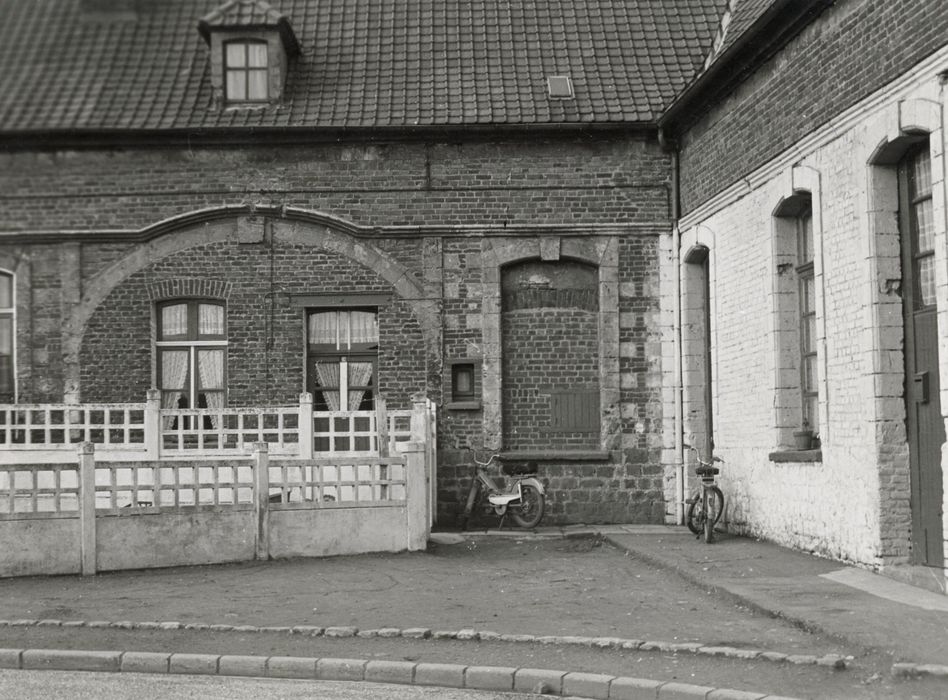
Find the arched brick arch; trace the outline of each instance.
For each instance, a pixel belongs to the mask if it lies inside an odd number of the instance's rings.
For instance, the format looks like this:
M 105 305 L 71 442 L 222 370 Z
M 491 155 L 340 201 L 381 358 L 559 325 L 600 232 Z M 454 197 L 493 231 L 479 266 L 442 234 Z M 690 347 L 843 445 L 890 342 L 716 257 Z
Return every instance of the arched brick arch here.
M 199 222 L 189 222 L 177 230 L 167 222 L 156 223 L 154 236 L 147 230 L 141 233 L 142 244 L 90 280 L 85 284 L 82 297 L 62 326 L 65 397 L 78 397 L 80 385 L 80 352 L 86 327 L 96 310 L 116 287 L 131 276 L 156 261 L 190 248 L 217 242 L 241 242 L 247 220 L 263 228 L 264 222 L 258 213 L 238 212 L 228 209 L 219 213 L 227 218 L 216 218 L 214 210 L 202 211 Z M 340 221 L 338 227 L 324 223 L 329 217 L 299 210 L 280 211 L 284 218 L 268 219 L 275 239 L 306 245 L 340 255 L 371 270 L 390 285 L 398 296 L 408 301 L 424 335 L 429 350 L 437 346 L 437 331 L 439 324 L 437 300 L 425 300 L 422 287 L 411 270 L 389 256 L 369 240 L 358 238 L 351 233 L 351 225 Z M 150 294 L 171 292 L 160 284 L 150 289 Z M 202 281 L 192 281 L 185 284 L 201 287 Z M 180 221 L 188 222 L 187 216 Z

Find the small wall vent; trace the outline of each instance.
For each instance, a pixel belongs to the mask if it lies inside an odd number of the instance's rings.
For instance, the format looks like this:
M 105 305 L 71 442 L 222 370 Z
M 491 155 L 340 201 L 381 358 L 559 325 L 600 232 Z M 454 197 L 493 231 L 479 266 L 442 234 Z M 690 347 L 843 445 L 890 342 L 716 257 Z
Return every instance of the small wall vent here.
M 574 97 L 572 80 L 569 76 L 561 75 L 549 76 L 547 78 L 549 96 L 553 98 L 570 98 Z

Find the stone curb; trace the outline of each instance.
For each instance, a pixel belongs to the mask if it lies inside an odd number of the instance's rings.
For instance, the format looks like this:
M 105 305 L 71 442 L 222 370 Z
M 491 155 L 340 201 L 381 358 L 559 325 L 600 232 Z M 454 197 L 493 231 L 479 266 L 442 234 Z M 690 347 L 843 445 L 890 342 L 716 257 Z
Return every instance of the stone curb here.
M 446 639 L 465 641 L 493 641 L 583 646 L 595 648 L 672 653 L 686 652 L 701 655 L 748 660 L 762 660 L 800 665 L 819 665 L 845 670 L 851 658 L 836 654 L 827 654 L 823 656 L 794 654 L 721 646 L 706 646 L 696 642 L 679 643 L 605 637 L 559 636 L 540 636 L 525 634 L 501 634 L 493 631 L 468 629 L 453 631 L 442 630 L 434 631 L 428 628 L 397 628 L 361 629 L 351 626 L 328 626 L 261 627 L 249 625 L 238 626 L 198 623 L 122 621 L 118 622 L 98 621 L 20 620 L 14 621 L 0 620 L 0 626 L 48 626 L 102 628 L 114 628 L 128 630 L 177 630 L 288 634 L 332 638 L 379 638 Z M 930 673 L 923 669 L 928 665 L 913 664 L 922 670 L 913 672 L 917 674 Z
M 55 670 L 163 673 L 370 682 L 410 685 L 436 686 L 507 692 L 530 692 L 556 696 L 566 695 L 594 700 L 633 700 L 646 694 L 659 700 L 705 699 L 728 700 L 794 700 L 780 696 L 672 682 L 664 682 L 628 677 L 527 668 L 476 666 L 353 659 L 139 652 L 31 649 L 0 649 L 0 668 L 23 670 Z

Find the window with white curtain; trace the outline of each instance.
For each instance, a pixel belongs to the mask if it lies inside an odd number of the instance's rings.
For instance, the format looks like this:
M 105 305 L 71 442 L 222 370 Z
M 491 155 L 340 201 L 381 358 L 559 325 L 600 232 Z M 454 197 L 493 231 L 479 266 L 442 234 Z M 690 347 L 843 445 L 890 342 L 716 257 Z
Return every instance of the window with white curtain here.
M 11 273 L 0 270 L 0 403 L 12 403 L 16 401 L 15 380 L 15 316 L 14 277 Z
M 225 94 L 228 103 L 266 102 L 269 98 L 269 89 L 268 85 L 269 73 L 268 46 L 266 42 L 237 40 L 224 43 L 224 52 Z
M 225 376 L 227 343 L 224 324 L 224 304 L 203 300 L 176 300 L 162 303 L 158 306 L 158 332 L 157 339 L 158 385 L 162 394 L 162 408 L 222 408 L 226 402 Z
M 379 331 L 377 310 L 360 308 L 340 310 L 317 309 L 309 311 L 307 321 L 308 357 L 308 390 L 314 394 L 314 410 L 342 411 L 373 410 L 375 397 Z

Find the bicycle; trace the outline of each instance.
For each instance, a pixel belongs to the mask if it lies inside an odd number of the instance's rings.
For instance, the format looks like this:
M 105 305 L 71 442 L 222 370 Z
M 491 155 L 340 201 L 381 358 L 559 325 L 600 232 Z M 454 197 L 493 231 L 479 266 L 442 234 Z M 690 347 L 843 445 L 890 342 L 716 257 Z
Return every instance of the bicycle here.
M 527 463 L 526 468 L 512 473 L 508 472 L 509 479 L 505 488 L 498 488 L 492 477 L 487 474 L 487 469 L 499 455 L 493 454 L 486 462 L 478 461 L 476 454 L 472 452 L 473 473 L 471 486 L 467 498 L 465 507 L 459 518 L 460 529 L 465 530 L 473 511 L 480 506 L 487 513 L 492 511 L 501 517 L 501 526 L 508 511 L 515 523 L 522 528 L 533 528 L 541 521 L 545 508 L 545 492 L 542 484 L 536 477 L 536 463 Z
M 690 531 L 699 538 L 703 535 L 706 543 L 711 543 L 714 537 L 714 528 L 724 512 L 724 495 L 715 483 L 715 477 L 721 470 L 713 464 L 725 462 L 720 457 L 712 456 L 710 461 L 703 460 L 697 448 L 688 445 L 689 449 L 693 451 L 698 465 L 695 469 L 696 475 L 701 479 L 700 492 L 685 501 L 688 505 L 686 524 Z

